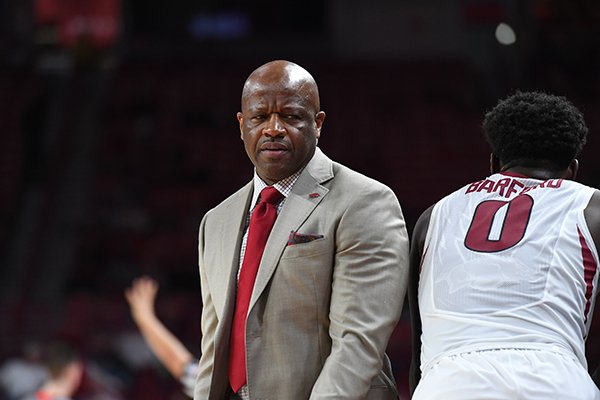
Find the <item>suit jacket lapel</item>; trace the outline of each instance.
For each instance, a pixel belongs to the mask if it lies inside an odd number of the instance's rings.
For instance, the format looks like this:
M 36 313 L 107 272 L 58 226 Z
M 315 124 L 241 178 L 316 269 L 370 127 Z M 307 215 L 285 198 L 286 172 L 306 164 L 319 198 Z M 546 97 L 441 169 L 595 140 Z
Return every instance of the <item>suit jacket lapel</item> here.
M 277 218 L 269 237 L 260 264 L 249 306 L 250 311 L 267 285 L 276 268 L 282 253 L 286 246 L 290 232 L 297 230 L 330 190 L 320 184 L 333 178 L 332 161 L 328 158 L 317 148 L 315 155 L 300 175 Z
M 223 224 L 221 231 L 220 239 L 222 246 L 219 260 L 213 268 L 212 273 L 211 285 L 214 289 L 212 292 L 219 295 L 213 297 L 213 301 L 218 318 L 222 319 L 230 304 L 235 304 L 235 293 L 237 285 L 237 275 L 239 263 L 239 256 L 243 233 L 243 229 L 253 190 L 253 182 L 251 181 L 238 192 L 238 196 L 232 200 L 228 207 L 224 209 L 224 214 L 222 218 Z

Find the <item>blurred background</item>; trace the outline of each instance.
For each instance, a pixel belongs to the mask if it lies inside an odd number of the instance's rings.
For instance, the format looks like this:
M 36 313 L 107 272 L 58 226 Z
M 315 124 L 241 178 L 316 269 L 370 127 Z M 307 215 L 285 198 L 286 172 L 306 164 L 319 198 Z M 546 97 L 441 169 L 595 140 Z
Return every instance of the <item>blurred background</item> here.
M 449 192 L 487 174 L 489 152 L 480 130 L 482 115 L 500 99 L 518 89 L 537 89 L 567 96 L 583 111 L 590 129 L 588 144 L 581 156 L 580 182 L 599 187 L 600 179 L 600 2 L 592 0 L 335 0 L 288 2 L 269 0 L 243 1 L 73 0 L 0 0 L 0 363 L 29 357 L 36 345 L 56 336 L 71 341 L 84 353 L 87 365 L 84 383 L 76 399 L 184 399 L 178 384 L 156 363 L 133 324 L 123 293 L 134 277 L 148 273 L 161 284 L 156 313 L 195 355 L 199 357 L 201 299 L 199 291 L 196 239 L 198 225 L 203 214 L 252 178 L 252 165 L 244 153 L 236 118 L 243 81 L 253 69 L 271 59 L 289 59 L 307 68 L 317 80 L 327 117 L 319 145 L 330 157 L 391 186 L 401 201 L 410 232 L 421 211 Z M 405 312 L 390 342 L 389 351 L 401 394 L 407 398 L 410 326 Z M 590 364 L 600 361 L 600 339 L 588 341 Z

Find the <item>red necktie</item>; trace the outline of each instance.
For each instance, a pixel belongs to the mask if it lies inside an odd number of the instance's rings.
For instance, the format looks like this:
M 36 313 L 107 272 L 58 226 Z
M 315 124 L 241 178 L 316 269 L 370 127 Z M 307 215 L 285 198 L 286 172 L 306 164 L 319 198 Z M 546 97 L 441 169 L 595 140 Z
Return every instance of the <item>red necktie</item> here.
M 260 195 L 261 199 L 252 213 L 250 221 L 247 242 L 239 278 L 234 316 L 230 342 L 229 367 L 229 374 L 230 384 L 235 394 L 246 382 L 245 330 L 249 304 L 256 276 L 266 243 L 277 216 L 277 204 L 284 196 L 273 187 L 269 186 L 262 190 Z

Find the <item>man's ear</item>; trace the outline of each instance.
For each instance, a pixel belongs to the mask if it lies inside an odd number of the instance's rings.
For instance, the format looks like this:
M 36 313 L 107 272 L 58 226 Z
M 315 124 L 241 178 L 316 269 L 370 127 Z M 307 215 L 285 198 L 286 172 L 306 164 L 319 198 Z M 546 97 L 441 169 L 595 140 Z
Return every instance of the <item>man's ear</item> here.
M 492 175 L 501 171 L 500 161 L 498 157 L 493 153 L 490 153 L 490 171 Z
M 240 129 L 240 137 L 243 141 L 243 134 L 242 127 L 244 118 L 242 113 L 241 112 L 237 112 L 236 116 L 238 120 Z
M 579 163 L 577 159 L 573 159 L 570 163 L 565 172 L 565 176 L 563 176 L 567 179 L 573 180 L 576 178 L 578 171 L 579 167 Z
M 325 112 L 321 111 L 320 111 L 316 114 L 315 119 L 316 128 L 317 136 L 317 140 L 320 136 L 320 134 L 322 126 L 326 116 Z

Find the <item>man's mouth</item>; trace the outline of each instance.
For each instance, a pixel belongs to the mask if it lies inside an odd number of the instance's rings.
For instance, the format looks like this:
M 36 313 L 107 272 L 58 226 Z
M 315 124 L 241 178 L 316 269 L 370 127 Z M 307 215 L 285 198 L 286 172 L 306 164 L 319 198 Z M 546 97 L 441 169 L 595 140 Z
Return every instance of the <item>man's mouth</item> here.
M 263 155 L 268 158 L 279 158 L 285 155 L 289 151 L 288 147 L 284 144 L 279 142 L 265 142 L 260 146 L 260 150 Z
M 286 145 L 282 143 L 276 142 L 265 142 L 260 146 L 260 150 L 263 151 L 287 151 L 288 149 Z

